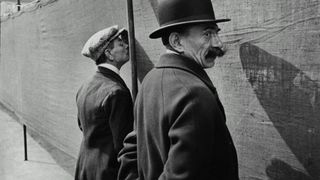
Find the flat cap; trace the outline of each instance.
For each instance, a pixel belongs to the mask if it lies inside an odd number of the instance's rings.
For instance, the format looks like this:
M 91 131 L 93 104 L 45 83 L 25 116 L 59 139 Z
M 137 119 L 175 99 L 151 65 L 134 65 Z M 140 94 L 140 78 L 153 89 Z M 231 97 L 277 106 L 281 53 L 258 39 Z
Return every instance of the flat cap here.
M 124 28 L 119 29 L 119 26 L 117 25 L 113 25 L 113 26 L 106 28 L 97 32 L 90 37 L 85 44 L 81 52 L 81 54 L 92 59 L 92 60 L 97 61 L 97 60 L 104 52 L 104 51 L 110 43 L 113 40 L 117 37 L 123 32 L 126 31 Z

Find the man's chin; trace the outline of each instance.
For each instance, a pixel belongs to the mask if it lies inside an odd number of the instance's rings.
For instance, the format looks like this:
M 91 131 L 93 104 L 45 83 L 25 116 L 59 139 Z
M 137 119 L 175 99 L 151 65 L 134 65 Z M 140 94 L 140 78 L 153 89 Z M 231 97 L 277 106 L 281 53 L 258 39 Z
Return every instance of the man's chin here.
M 125 61 L 129 61 L 130 58 L 129 53 L 128 53 L 125 59 L 127 60 Z

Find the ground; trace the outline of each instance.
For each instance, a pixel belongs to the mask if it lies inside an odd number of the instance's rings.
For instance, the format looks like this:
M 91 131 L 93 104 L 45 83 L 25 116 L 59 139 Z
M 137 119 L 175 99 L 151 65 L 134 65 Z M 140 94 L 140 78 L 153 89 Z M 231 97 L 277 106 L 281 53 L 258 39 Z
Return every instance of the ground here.
M 0 165 L 0 180 L 18 180 L 22 179 L 27 180 L 72 180 L 75 166 L 75 159 L 49 144 L 42 139 L 40 135 L 27 128 L 28 134 L 27 133 L 28 160 L 24 161 L 24 151 L 23 128 L 18 119 L 14 114 L 1 105 L 0 106 L 0 158 L 1 156 Z

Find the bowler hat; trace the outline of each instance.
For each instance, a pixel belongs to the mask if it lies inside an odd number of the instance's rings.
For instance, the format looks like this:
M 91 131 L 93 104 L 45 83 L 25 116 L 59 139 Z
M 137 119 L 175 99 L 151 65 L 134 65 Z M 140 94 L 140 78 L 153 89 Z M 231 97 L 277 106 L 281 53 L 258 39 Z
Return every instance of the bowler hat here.
M 107 47 L 110 43 L 111 42 L 120 35 L 123 34 L 123 35 L 127 35 L 127 30 L 123 28 L 119 29 L 118 25 L 114 25 L 114 26 L 109 27 L 99 31 L 94 34 L 88 39 L 83 48 L 81 54 L 92 59 L 92 60 L 97 61 L 97 60 L 104 52 Z
M 196 23 L 209 22 L 218 23 L 223 22 L 230 21 L 230 19 L 216 19 L 214 13 L 212 5 L 211 0 L 160 0 L 158 6 L 157 12 L 158 16 L 158 20 L 160 27 L 152 32 L 149 36 L 152 39 L 160 38 L 167 32 L 174 27 L 186 24 Z

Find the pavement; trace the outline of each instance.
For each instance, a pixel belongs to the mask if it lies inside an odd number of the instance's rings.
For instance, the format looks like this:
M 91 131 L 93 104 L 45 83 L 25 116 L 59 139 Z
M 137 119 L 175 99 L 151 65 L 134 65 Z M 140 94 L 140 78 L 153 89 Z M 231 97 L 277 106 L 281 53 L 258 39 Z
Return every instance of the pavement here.
M 0 180 L 72 180 L 76 161 L 75 158 L 70 156 L 48 143 L 38 134 L 27 128 L 27 134 L 28 160 L 24 161 L 24 149 L 23 128 L 16 116 L 2 105 L 0 105 Z

